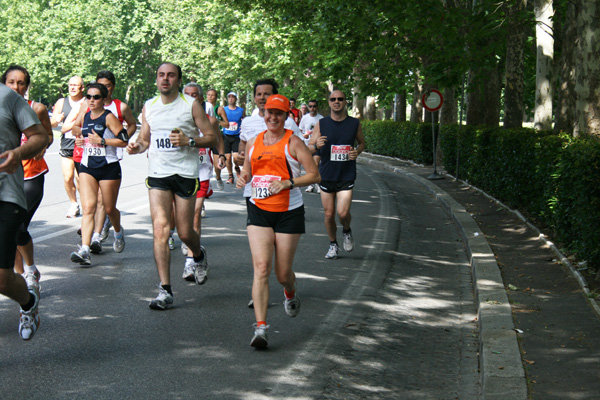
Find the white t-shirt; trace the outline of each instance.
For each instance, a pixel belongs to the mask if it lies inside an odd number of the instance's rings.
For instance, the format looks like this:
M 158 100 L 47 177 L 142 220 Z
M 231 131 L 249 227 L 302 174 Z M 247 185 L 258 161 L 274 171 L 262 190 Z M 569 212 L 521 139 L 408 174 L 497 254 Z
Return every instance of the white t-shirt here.
M 303 138 L 304 142 L 308 145 L 308 141 L 309 141 L 315 126 L 319 120 L 323 118 L 323 115 L 318 114 L 314 117 L 307 113 L 300 122 L 299 130 L 304 134 L 308 134 L 308 136 Z

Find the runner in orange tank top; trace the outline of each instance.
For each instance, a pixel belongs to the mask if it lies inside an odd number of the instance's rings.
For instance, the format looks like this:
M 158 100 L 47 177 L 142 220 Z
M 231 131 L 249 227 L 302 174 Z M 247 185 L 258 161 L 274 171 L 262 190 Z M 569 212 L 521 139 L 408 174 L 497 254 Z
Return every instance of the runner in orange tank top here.
M 296 317 L 300 308 L 300 302 L 296 292 L 296 279 L 292 267 L 294 256 L 301 234 L 305 232 L 304 219 L 304 209 L 300 187 L 319 182 L 320 176 L 312 155 L 302 140 L 283 127 L 289 112 L 289 102 L 286 97 L 277 94 L 269 97 L 265 106 L 265 120 L 267 130 L 248 142 L 247 146 L 250 150 L 245 158 L 243 170 L 236 183 L 236 188 L 243 188 L 248 182 L 252 189 L 252 195 L 247 201 L 248 216 L 247 229 L 254 271 L 252 293 L 256 322 L 252 339 L 250 345 L 256 348 L 265 348 L 268 344 L 266 317 L 269 298 L 269 278 L 273 265 L 273 254 L 275 258 L 274 268 L 278 281 L 284 288 L 284 311 L 291 317 Z M 300 165 L 305 169 L 306 175 L 300 176 Z

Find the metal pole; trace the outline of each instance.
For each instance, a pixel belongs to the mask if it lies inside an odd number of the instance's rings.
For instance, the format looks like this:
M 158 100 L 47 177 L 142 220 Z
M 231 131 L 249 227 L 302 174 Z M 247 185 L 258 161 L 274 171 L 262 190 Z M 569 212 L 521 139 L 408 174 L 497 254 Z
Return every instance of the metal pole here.
M 437 180 L 445 178 L 443 176 L 438 174 L 437 171 L 437 143 L 435 131 L 434 116 L 434 112 L 431 112 L 432 133 L 433 143 L 433 156 L 434 160 L 433 161 L 434 169 L 433 173 L 426 179 L 433 180 Z M 439 116 L 439 112 L 438 110 L 438 114 Z

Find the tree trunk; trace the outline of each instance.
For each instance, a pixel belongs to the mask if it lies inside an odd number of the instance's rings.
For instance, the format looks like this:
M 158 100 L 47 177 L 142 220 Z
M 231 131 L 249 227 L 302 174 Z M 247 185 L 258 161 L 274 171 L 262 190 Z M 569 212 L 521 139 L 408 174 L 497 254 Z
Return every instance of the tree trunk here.
M 377 119 L 376 112 L 376 104 L 375 97 L 369 96 L 367 96 L 366 103 L 366 109 L 365 113 L 368 120 L 375 120 Z
M 522 127 L 523 117 L 523 89 L 524 85 L 523 74 L 523 67 L 524 47 L 526 35 L 526 26 L 521 16 L 527 5 L 527 0 L 517 0 L 506 6 L 506 16 L 509 26 L 506 42 L 505 76 L 506 82 L 504 96 L 504 128 L 518 128 Z
M 502 69 L 500 64 L 496 63 L 494 67 L 487 76 L 484 87 L 484 120 L 483 122 L 485 125 L 497 127 L 500 121 L 501 97 L 501 91 L 502 87 L 501 83 L 500 72 Z
M 440 120 L 443 125 L 452 124 L 457 123 L 458 109 L 458 105 L 454 86 L 451 88 L 445 88 L 443 94 L 444 99 L 442 107 L 440 111 Z
M 420 78 L 420 74 L 418 70 L 415 75 L 415 80 L 413 94 L 413 100 L 411 108 L 411 113 L 410 122 L 417 123 L 423 123 L 423 107 L 422 103 L 423 87 Z
M 600 43 L 597 39 L 600 35 L 600 5 L 598 1 L 580 0 L 574 0 L 577 9 L 577 57 L 579 61 L 576 65 L 576 75 L 575 90 L 577 98 L 575 127 L 573 131 L 573 136 L 588 135 L 600 135 L 600 64 L 597 57 L 600 52 Z
M 407 94 L 405 89 L 396 95 L 395 110 L 395 121 L 400 122 L 405 122 L 407 119 L 407 115 L 406 111 L 407 105 Z
M 548 130 L 552 129 L 552 111 L 553 89 L 552 82 L 554 58 L 553 17 L 554 13 L 553 9 L 552 0 L 535 0 L 536 36 L 537 49 L 536 64 L 536 93 L 535 104 L 534 127 L 539 130 Z
M 572 134 L 574 125 L 575 117 L 576 98 L 575 91 L 575 74 L 576 56 L 575 47 L 577 32 L 577 14 L 576 7 L 573 3 L 569 3 L 566 11 L 566 15 L 561 15 L 561 8 L 557 7 L 554 22 L 555 52 L 559 52 L 560 58 L 557 69 L 555 74 L 558 78 L 554 133 L 565 132 Z

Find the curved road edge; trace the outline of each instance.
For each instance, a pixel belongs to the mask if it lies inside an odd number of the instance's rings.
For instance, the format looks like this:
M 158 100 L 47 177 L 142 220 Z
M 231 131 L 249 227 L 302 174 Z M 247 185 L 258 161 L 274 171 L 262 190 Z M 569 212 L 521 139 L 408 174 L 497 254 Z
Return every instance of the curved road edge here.
M 407 168 L 395 166 L 385 162 L 383 157 L 379 161 L 375 156 L 363 153 L 357 161 L 380 167 L 404 175 L 418 184 L 422 185 L 443 207 L 455 222 L 464 241 L 470 261 L 478 313 L 478 322 L 480 333 L 480 379 L 482 399 L 527 399 L 527 385 L 511 311 L 511 307 L 496 259 L 485 237 L 469 213 L 446 192 L 430 181 L 411 172 Z

